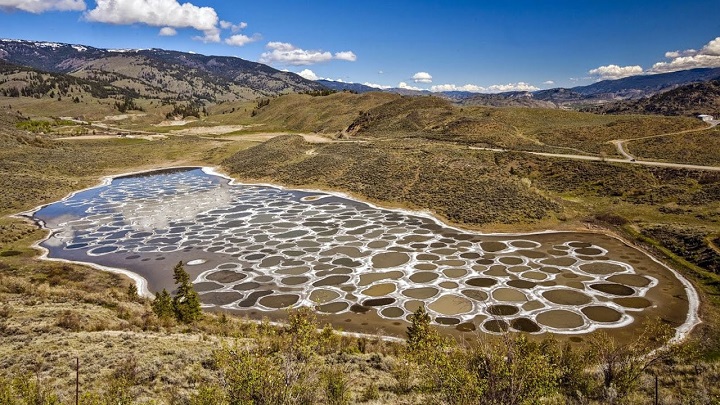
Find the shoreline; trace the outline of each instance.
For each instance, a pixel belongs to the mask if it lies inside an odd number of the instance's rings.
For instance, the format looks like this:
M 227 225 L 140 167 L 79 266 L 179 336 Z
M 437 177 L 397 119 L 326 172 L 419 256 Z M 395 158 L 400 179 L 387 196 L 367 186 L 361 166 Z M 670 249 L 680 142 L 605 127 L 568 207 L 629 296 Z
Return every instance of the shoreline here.
M 258 183 L 242 182 L 224 173 L 217 167 L 213 167 L 197 165 L 184 165 L 180 166 L 165 166 L 106 176 L 101 177 L 99 184 L 72 192 L 59 201 L 64 201 L 71 198 L 78 193 L 111 184 L 114 179 L 136 175 L 168 170 L 187 169 L 199 169 L 207 174 L 227 179 L 230 185 L 250 185 L 266 187 L 282 190 L 293 190 L 326 194 L 366 204 L 377 209 L 399 212 L 408 215 L 418 216 L 432 221 L 437 224 L 457 231 L 473 233 L 482 236 L 519 236 L 574 233 L 601 234 L 615 239 L 627 246 L 642 253 L 656 263 L 668 270 L 682 285 L 688 300 L 688 310 L 684 323 L 677 327 L 675 335 L 671 341 L 676 342 L 683 340 L 691 333 L 694 328 L 702 322 L 699 316 L 700 299 L 697 291 L 689 280 L 642 248 L 611 231 L 598 229 L 566 230 L 556 230 L 548 229 L 540 231 L 520 232 L 484 232 L 474 229 L 469 229 L 445 221 L 428 210 L 415 210 L 406 208 L 390 207 L 385 207 L 339 191 L 298 188 L 268 183 Z M 39 245 L 52 237 L 52 231 L 45 227 L 44 222 L 33 219 L 33 215 L 39 210 L 56 202 L 52 202 L 9 216 L 33 221 L 39 228 L 47 231 L 46 237 L 33 243 L 32 248 L 36 248 L 41 251 L 40 259 L 45 260 L 86 265 L 102 271 L 125 275 L 136 283 L 139 295 L 151 298 L 155 297 L 148 289 L 147 280 L 141 276 L 128 270 L 100 265 L 92 263 L 52 258 L 47 257 L 49 250 Z

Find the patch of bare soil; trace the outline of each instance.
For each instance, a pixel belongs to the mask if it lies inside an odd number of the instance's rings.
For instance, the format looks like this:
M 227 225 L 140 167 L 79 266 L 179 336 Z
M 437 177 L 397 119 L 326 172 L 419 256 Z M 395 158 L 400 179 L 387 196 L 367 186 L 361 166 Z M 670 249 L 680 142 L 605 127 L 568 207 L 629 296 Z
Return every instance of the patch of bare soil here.
M 279 136 L 288 135 L 288 133 L 280 132 L 282 133 L 260 133 L 244 135 L 236 135 L 228 137 L 223 137 L 224 140 L 240 140 L 256 142 L 264 142 L 268 140 Z M 315 134 L 295 134 L 303 137 L 306 142 L 313 143 L 328 143 L 333 142 L 333 139 L 321 135 Z
M 171 134 L 178 135 L 220 135 L 248 129 L 258 125 L 218 125 L 220 126 L 187 128 L 176 130 L 171 131 Z

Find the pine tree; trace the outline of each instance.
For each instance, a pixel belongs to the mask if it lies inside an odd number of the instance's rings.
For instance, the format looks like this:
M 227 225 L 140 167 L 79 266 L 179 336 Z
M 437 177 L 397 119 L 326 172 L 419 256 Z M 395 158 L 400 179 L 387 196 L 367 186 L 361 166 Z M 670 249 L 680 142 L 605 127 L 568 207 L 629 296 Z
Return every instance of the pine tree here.
M 184 266 L 181 260 L 174 268 L 173 271 L 173 279 L 176 284 L 184 285 L 189 283 L 189 274 L 184 270 Z
M 172 305 L 174 310 L 175 316 L 178 320 L 184 323 L 191 323 L 200 318 L 201 314 L 201 310 L 199 296 L 194 290 L 189 278 L 189 274 L 184 270 L 183 263 L 179 262 L 174 269 L 174 282 L 179 285 L 177 289 L 177 293 L 173 299 Z
M 424 305 L 421 305 L 410 317 L 411 324 L 407 329 L 407 338 L 408 350 L 412 352 L 416 351 L 426 346 L 434 331 L 430 325 L 431 320 L 430 316 L 426 311 Z
M 165 288 L 162 291 L 157 293 L 152 303 L 152 308 L 154 313 L 160 318 L 173 318 L 175 314 L 173 307 L 173 301 L 170 295 Z
M 136 286 L 135 283 L 131 283 L 128 287 L 127 292 L 128 297 L 131 301 L 135 301 L 139 299 L 138 291 Z

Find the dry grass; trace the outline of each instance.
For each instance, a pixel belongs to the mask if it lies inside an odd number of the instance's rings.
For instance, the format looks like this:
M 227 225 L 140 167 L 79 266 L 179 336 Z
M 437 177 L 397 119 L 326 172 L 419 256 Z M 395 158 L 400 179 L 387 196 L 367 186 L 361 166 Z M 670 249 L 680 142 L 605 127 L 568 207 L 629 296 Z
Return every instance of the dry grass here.
M 645 128 L 645 117 L 601 117 L 545 110 L 472 108 L 460 109 L 432 99 L 408 100 L 392 96 L 338 94 L 326 97 L 293 96 L 273 101 L 283 103 L 283 109 L 261 111 L 251 120 L 234 122 L 248 111 L 235 111 L 208 118 L 230 124 L 265 123 L 279 128 L 334 133 L 351 125 L 362 111 L 390 102 L 396 103 L 379 122 L 393 123 L 392 132 L 371 131 L 375 122 L 357 130 L 369 143 L 306 144 L 300 137 L 278 138 L 246 151 L 254 143 L 173 136 L 164 141 L 114 140 L 61 143 L 16 131 L 10 119 L 0 122 L 0 203 L 2 216 L 63 197 L 68 192 L 97 183 L 98 176 L 145 168 L 182 164 L 216 164 L 228 158 L 225 168 L 242 176 L 242 180 L 259 179 L 291 185 L 340 189 L 383 204 L 429 208 L 456 222 L 491 230 L 580 227 L 588 217 L 609 218 L 621 217 L 629 227 L 680 222 L 711 235 L 720 234 L 719 178 L 696 172 L 541 158 L 523 154 L 482 152 L 437 139 L 452 139 L 462 143 L 463 130 L 453 135 L 434 124 L 468 118 L 467 129 L 480 139 L 492 135 L 493 141 L 542 149 L 549 146 L 602 148 L 603 140 L 610 137 L 629 138 L 639 125 L 646 132 L 683 128 L 691 122 L 654 120 Z M 73 400 L 74 358 L 80 357 L 83 393 L 101 395 L 127 394 L 131 402 L 186 403 L 204 388 L 222 386 L 223 374 L 218 370 L 213 353 L 225 343 L 242 347 L 283 347 L 288 336 L 276 328 L 244 322 L 236 318 L 210 314 L 200 323 L 188 327 L 156 319 L 147 302 L 127 296 L 128 279 L 80 266 L 38 261 L 30 245 L 44 234 L 23 220 L 2 218 L 0 228 L 0 380 L 15 377 L 38 382 L 66 403 Z M 322 367 L 345 375 L 352 401 L 371 400 L 367 403 L 411 403 L 440 401 L 440 397 L 417 389 L 421 376 L 401 370 L 398 347 L 380 342 L 340 339 L 319 359 Z M 713 359 L 720 352 L 718 276 L 673 262 L 702 288 L 704 325 L 693 336 L 706 360 L 689 360 L 661 369 L 661 394 L 667 403 L 707 403 L 718 399 L 717 384 L 720 370 Z M 626 401 L 647 403 L 652 397 L 652 377 L 643 374 L 640 386 Z M 314 120 L 301 115 L 322 112 L 329 114 Z M 567 399 L 558 393 L 547 402 L 563 403 Z M 415 116 L 403 116 L 410 106 L 419 106 Z M 322 388 L 318 388 L 318 401 L 326 401 Z M 422 128 L 405 131 L 419 122 Z M 571 132 L 581 135 L 564 139 Z
M 359 116 L 360 112 L 372 109 L 399 97 L 395 95 L 384 93 L 372 92 L 359 95 L 344 93 L 338 93 L 328 96 L 314 97 L 307 95 L 286 95 L 272 100 L 269 106 L 264 107 L 258 110 L 253 122 L 265 123 L 267 130 L 277 129 L 304 132 L 315 132 L 331 134 L 337 134 L 344 130 Z
M 598 115 L 553 109 L 526 108 L 459 107 L 436 97 L 409 97 L 380 93 L 367 93 L 359 95 L 342 93 L 321 97 L 289 95 L 279 97 L 257 111 L 254 121 L 268 126 L 268 128 L 334 134 L 347 134 L 362 137 L 382 138 L 387 137 L 419 137 L 428 139 L 513 149 L 555 152 L 565 152 L 615 155 L 616 151 L 607 141 L 674 132 L 694 128 L 701 128 L 703 124 L 698 119 L 674 117 Z
M 711 130 L 646 139 L 629 142 L 626 146 L 629 152 L 639 158 L 649 160 L 663 160 L 673 162 L 703 165 L 720 166 L 720 127 L 716 127 Z
M 451 146 L 437 146 L 427 141 L 413 140 L 380 142 L 364 144 L 356 143 L 310 144 L 298 136 L 279 137 L 253 148 L 238 153 L 224 162 L 230 172 L 240 177 L 257 181 L 268 181 L 308 188 L 317 187 L 343 190 L 373 201 L 430 209 L 453 222 L 474 225 L 497 223 L 531 223 L 554 215 L 561 207 L 533 188 L 520 178 L 508 175 L 508 169 L 496 164 L 492 153 Z

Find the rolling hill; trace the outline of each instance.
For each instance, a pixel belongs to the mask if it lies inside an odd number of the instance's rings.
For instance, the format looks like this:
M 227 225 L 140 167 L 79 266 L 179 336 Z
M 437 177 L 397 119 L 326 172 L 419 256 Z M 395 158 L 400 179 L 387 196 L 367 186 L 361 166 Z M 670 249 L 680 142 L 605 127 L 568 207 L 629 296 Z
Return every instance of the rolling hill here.
M 443 98 L 431 96 L 412 97 L 386 93 L 372 92 L 362 94 L 340 93 L 317 97 L 299 94 L 283 95 L 256 109 L 253 121 L 265 127 L 301 132 L 312 132 L 329 134 L 343 138 L 368 139 L 397 138 L 417 138 L 485 147 L 567 153 L 569 151 L 594 154 L 600 153 L 615 154 L 617 149 L 607 141 L 624 138 L 629 134 L 639 137 L 703 127 L 703 122 L 693 118 L 602 115 L 556 109 L 538 108 L 497 108 L 482 106 L 458 106 Z

